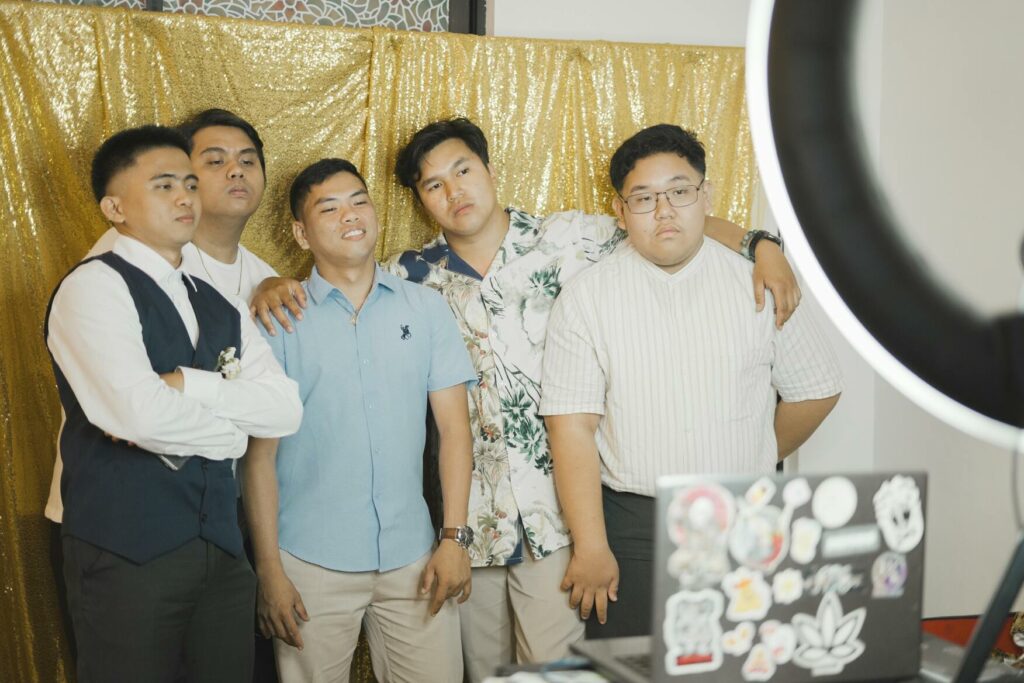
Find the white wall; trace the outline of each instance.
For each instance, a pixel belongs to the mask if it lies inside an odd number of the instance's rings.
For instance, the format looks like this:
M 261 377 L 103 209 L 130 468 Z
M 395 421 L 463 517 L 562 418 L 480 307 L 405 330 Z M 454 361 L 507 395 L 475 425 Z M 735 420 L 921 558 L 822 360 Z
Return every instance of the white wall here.
M 957 267 L 954 279 L 970 297 L 984 298 L 1012 281 L 1019 287 L 1019 271 L 992 245 L 1001 240 L 990 233 L 992 226 L 1024 226 L 1018 201 L 998 203 L 1015 196 L 1010 188 L 1021 187 L 1021 149 L 979 162 L 971 147 L 980 131 L 984 140 L 1002 140 L 997 131 L 978 129 L 1017 120 L 1024 106 L 1021 76 L 1007 73 L 995 77 L 977 58 L 1002 59 L 1014 68 L 1024 63 L 1019 31 L 1024 24 L 1024 4 L 1010 0 L 985 0 L 980 4 L 906 0 L 896 3 L 868 0 L 862 18 L 856 81 L 868 152 L 887 170 L 892 192 L 903 193 L 897 210 L 914 224 L 912 230 L 956 247 L 946 254 L 926 254 L 944 274 Z M 924 469 L 930 472 L 929 518 L 924 615 L 928 616 L 976 614 L 982 611 L 1008 556 L 1014 537 L 1008 479 L 1009 455 L 947 427 L 909 402 L 872 371 L 822 314 L 812 294 L 805 290 L 804 306 L 818 313 L 843 365 L 846 387 L 836 410 L 800 452 L 795 463 L 800 471 L 860 471 L 878 469 Z M 487 15 L 494 35 L 526 37 L 722 45 L 745 44 L 748 0 L 635 0 L 629 4 L 610 0 L 490 0 Z M 922 64 L 933 63 L 928 86 L 948 95 L 946 107 L 921 110 Z M 977 111 L 967 86 L 1001 97 L 999 111 Z M 769 210 L 762 210 L 757 223 L 775 226 Z M 963 181 L 964 193 L 941 191 Z M 948 167 L 949 176 L 921 172 Z M 921 149 L 935 154 L 917 168 L 912 164 L 926 158 Z M 1016 133 L 1014 144 L 1024 144 L 1024 137 Z M 918 211 L 921 202 L 932 209 Z M 928 148 L 939 140 L 944 147 Z

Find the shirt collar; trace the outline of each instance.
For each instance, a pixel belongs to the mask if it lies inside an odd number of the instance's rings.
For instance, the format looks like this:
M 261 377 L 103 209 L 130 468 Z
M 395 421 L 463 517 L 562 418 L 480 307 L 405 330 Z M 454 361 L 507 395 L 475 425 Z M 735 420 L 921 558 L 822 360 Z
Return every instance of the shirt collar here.
M 166 283 L 172 286 L 181 281 L 183 275 L 191 288 L 195 290 L 196 286 L 191 277 L 184 269 L 184 263 L 183 259 L 177 268 L 172 267 L 168 261 L 153 249 L 139 240 L 119 233 L 112 247 L 112 252 L 121 257 L 144 272 L 156 282 L 162 284 Z
M 347 301 L 347 297 L 336 287 L 319 274 L 318 269 L 314 266 L 309 277 L 307 289 L 314 304 L 319 305 L 325 301 L 333 291 L 337 291 L 340 296 Z M 379 264 L 375 263 L 374 274 L 374 283 L 370 291 L 370 297 L 379 286 L 390 291 L 395 291 L 401 283 L 401 279 L 383 270 Z

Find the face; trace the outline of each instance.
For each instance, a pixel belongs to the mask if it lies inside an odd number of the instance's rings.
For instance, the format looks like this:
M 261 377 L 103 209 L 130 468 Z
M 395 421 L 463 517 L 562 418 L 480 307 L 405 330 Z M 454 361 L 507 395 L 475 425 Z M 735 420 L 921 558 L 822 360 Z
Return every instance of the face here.
M 191 240 L 200 217 L 201 204 L 197 187 L 197 180 L 188 156 L 181 150 L 170 146 L 150 150 L 138 156 L 133 164 L 115 175 L 108 184 L 107 195 L 99 202 L 102 212 L 121 232 L 132 236 L 176 262 L 182 246 Z
M 700 248 L 706 215 L 711 211 L 711 184 L 685 159 L 673 153 L 659 153 L 639 160 L 626 177 L 619 197 L 614 200 L 613 206 L 621 226 L 627 231 L 632 244 L 642 256 L 669 273 L 677 272 L 689 262 Z M 678 193 L 686 193 L 682 186 L 698 186 L 703 182 L 694 203 L 684 207 L 671 206 L 667 194 L 655 195 L 656 206 L 652 212 L 638 214 L 632 213 L 623 198 L 646 195 L 674 190 Z
M 416 190 L 426 210 L 447 234 L 452 234 L 462 237 L 471 237 L 479 233 L 493 220 L 498 209 L 494 173 L 461 139 L 453 138 L 440 143 L 424 157 L 420 166 L 421 178 L 417 184 Z
M 374 206 L 364 185 L 356 176 L 346 172 L 340 172 L 328 178 L 322 183 L 312 187 L 300 210 L 300 220 L 293 222 L 293 230 L 296 241 L 302 249 L 311 251 L 316 261 L 343 267 L 357 267 L 373 259 L 378 232 L 377 219 Z
M 262 198 L 265 186 L 265 177 L 253 142 L 242 130 L 229 126 L 211 126 L 197 131 L 193 137 L 192 163 L 200 182 L 200 191 L 205 214 L 208 218 L 217 217 L 246 219 L 254 213 Z

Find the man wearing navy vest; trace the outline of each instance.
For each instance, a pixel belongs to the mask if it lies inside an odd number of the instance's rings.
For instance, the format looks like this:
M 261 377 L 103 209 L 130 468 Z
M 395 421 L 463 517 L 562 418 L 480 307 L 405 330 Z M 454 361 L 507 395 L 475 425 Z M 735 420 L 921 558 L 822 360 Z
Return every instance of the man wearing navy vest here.
M 78 681 L 197 681 L 251 681 L 253 641 L 250 634 L 256 582 L 243 554 L 237 519 L 231 461 L 244 454 L 249 436 L 274 437 L 294 433 L 302 418 L 296 384 L 286 377 L 248 316 L 203 281 L 189 277 L 181 267 L 181 248 L 192 239 L 201 209 L 187 140 L 170 128 L 147 126 L 117 133 L 102 145 L 92 161 L 92 187 L 103 214 L 120 232 L 111 252 L 78 264 L 56 288 L 47 316 L 46 337 L 66 418 L 60 449 L 66 463 L 60 484 L 66 512 L 63 525 L 64 573 L 78 650 Z

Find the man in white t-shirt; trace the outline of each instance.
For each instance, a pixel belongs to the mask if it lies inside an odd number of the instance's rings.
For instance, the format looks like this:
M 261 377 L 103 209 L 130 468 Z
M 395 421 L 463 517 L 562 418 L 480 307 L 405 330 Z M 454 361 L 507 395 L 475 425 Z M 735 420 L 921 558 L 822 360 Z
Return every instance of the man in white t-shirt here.
M 610 178 L 618 196 L 612 204 L 630 242 L 565 285 L 551 312 L 544 357 L 540 413 L 545 416 L 551 447 L 557 493 L 575 543 L 563 586 L 571 588 L 570 602 L 588 614 L 593 606 L 600 619 L 587 622 L 587 637 L 639 635 L 650 631 L 653 495 L 659 474 L 768 473 L 811 435 L 837 402 L 842 382 L 834 353 L 806 310 L 798 308 L 782 330 L 775 328 L 770 305 L 756 312 L 750 288 L 751 263 L 704 236 L 704 222 L 711 205 L 702 144 L 680 127 L 666 124 L 647 128 L 626 141 L 612 157 Z

